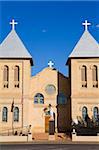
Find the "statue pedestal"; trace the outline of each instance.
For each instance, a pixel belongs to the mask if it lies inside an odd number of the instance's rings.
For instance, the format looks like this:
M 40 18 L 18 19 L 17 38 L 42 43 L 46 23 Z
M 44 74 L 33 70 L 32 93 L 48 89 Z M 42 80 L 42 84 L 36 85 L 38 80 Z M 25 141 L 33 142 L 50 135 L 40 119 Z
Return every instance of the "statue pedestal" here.
M 55 121 L 53 120 L 49 120 L 49 135 L 54 135 L 55 131 Z
M 56 140 L 55 139 L 55 133 L 54 135 L 55 131 L 55 123 L 54 119 L 50 119 L 49 122 L 49 139 L 47 140 L 52 141 Z
M 49 135 L 48 141 L 49 140 L 50 141 L 54 141 L 55 139 L 55 135 Z

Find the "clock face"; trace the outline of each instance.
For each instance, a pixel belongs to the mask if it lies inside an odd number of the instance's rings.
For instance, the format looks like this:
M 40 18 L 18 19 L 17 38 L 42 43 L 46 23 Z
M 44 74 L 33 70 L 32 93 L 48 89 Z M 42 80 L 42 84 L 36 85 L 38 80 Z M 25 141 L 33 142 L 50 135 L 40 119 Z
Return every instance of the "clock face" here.
M 46 86 L 45 90 L 47 94 L 54 94 L 56 90 L 56 87 L 52 84 L 50 84 Z

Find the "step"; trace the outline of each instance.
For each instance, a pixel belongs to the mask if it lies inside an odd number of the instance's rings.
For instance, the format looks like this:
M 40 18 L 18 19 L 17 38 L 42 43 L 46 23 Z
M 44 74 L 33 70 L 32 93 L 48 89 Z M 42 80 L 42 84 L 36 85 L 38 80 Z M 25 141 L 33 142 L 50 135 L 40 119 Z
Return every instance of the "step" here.
M 55 133 L 55 139 L 58 140 L 71 140 L 70 136 L 69 136 L 64 133 Z
M 32 139 L 37 140 L 48 140 L 48 133 L 33 133 L 32 135 Z
M 48 140 L 49 138 L 49 134 L 47 133 L 33 133 L 32 136 L 33 140 Z M 65 135 L 67 134 L 61 133 L 55 133 L 55 139 L 56 141 L 60 141 L 63 140 L 61 141 L 66 140 L 71 140 L 70 136 Z

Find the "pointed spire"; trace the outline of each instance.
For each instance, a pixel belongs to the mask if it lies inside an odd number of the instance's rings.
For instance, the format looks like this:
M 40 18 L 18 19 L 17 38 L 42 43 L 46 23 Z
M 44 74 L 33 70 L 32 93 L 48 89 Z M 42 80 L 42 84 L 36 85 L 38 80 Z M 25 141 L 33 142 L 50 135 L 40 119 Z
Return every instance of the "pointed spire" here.
M 85 31 L 89 30 L 88 29 L 88 26 L 92 24 L 87 22 L 89 21 L 85 20 L 85 22 L 81 24 L 85 26 Z
M 28 51 L 19 37 L 14 29 L 14 27 L 11 31 L 1 44 L 0 47 L 0 58 L 10 59 L 12 58 L 17 59 L 15 58 L 20 59 L 29 59 L 31 63 L 32 66 L 33 64 L 33 62 L 32 57 Z
M 10 22 L 10 25 L 12 25 L 12 30 L 15 30 L 15 25 L 17 25 L 19 23 L 14 21 L 16 20 L 12 19 L 12 22 Z
M 99 58 L 99 44 L 98 43 L 94 38 L 87 30 L 87 25 L 86 23 L 85 30 L 85 31 L 78 42 L 75 46 L 72 52 L 69 56 L 69 58 L 76 57 L 74 58 L 81 57 L 79 58 L 83 57 L 86 58 L 84 57 L 89 58 L 87 57 L 95 58 L 93 57 Z

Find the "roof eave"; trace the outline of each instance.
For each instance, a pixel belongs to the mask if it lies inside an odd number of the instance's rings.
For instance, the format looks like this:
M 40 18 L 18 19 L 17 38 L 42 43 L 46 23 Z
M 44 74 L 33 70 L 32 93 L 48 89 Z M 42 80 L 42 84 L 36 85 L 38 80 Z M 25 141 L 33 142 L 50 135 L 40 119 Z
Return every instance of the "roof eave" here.
M 66 65 L 69 65 L 70 64 L 70 60 L 73 59 L 95 59 L 93 58 L 99 59 L 99 56 L 95 56 L 91 57 L 87 56 L 86 57 L 80 56 L 82 57 L 69 57 L 67 60 Z
M 14 58 L 10 57 L 0 57 L 0 59 L 5 59 L 12 60 L 10 59 L 14 60 L 12 59 L 17 60 L 30 60 L 31 66 L 34 66 L 33 59 L 31 58 L 22 58 L 12 57 Z
M 32 57 L 30 60 L 31 66 L 34 66 L 34 63 Z
M 65 65 L 69 65 L 70 63 L 70 58 L 71 60 L 70 56 L 67 60 Z

